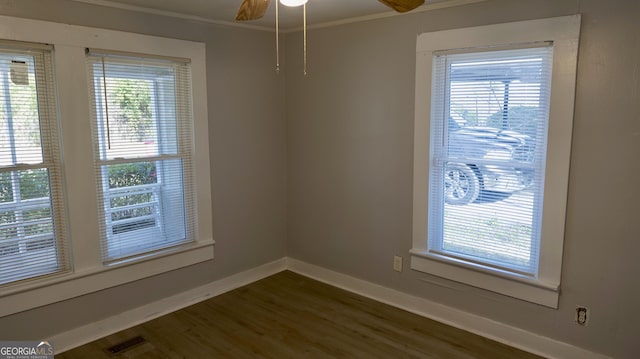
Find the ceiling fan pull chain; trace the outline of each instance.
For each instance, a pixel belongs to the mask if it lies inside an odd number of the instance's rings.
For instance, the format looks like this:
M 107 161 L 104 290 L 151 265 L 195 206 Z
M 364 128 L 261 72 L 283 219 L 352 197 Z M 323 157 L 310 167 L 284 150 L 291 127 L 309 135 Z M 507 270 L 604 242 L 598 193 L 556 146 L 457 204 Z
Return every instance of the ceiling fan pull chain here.
M 306 4 L 307 3 L 303 4 L 303 58 L 303 71 L 305 77 L 307 74 L 307 21 Z
M 275 4 L 276 20 L 275 18 L 276 48 L 276 74 L 279 74 L 280 70 L 279 48 L 279 6 L 278 2 L 280 1 L 276 0 Z

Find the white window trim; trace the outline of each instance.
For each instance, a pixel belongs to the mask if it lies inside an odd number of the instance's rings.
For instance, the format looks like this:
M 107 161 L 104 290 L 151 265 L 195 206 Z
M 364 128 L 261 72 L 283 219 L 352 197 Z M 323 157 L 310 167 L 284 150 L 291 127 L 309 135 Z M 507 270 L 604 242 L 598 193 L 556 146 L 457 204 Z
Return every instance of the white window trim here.
M 413 269 L 557 309 L 559 296 L 571 142 L 574 108 L 577 55 L 581 16 L 574 15 L 563 17 L 517 22 L 420 34 L 417 40 L 415 117 L 414 134 L 413 241 L 411 264 Z M 430 112 L 431 106 L 432 62 L 434 51 L 500 46 L 538 42 L 553 41 L 554 48 L 549 121 L 549 133 L 547 151 L 539 272 L 536 279 L 460 261 L 430 253 L 427 248 L 429 171 Z
M 73 271 L 4 286 L 0 292 L 0 317 L 133 281 L 208 260 L 213 258 L 213 242 L 206 81 L 205 45 L 201 43 L 35 20 L 0 16 L 0 39 L 50 44 L 54 46 L 54 66 L 62 142 L 65 201 L 67 205 L 67 222 Z M 95 190 L 96 183 L 93 159 L 89 98 L 85 52 L 85 48 L 96 48 L 168 57 L 187 58 L 191 59 L 194 130 L 193 147 L 196 223 L 195 242 L 150 255 L 110 265 L 103 265 L 100 250 L 98 206 Z

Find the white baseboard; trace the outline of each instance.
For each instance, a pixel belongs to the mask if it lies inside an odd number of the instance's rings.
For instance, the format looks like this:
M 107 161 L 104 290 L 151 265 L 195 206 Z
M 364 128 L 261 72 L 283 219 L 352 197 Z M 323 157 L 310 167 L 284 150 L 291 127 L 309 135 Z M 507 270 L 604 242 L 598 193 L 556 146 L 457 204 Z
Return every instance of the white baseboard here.
M 485 337 L 547 358 L 572 359 L 604 359 L 611 358 L 578 347 L 479 316 L 418 297 L 291 258 L 286 257 L 205 285 L 122 313 L 112 317 L 58 334 L 52 338 L 57 354 L 170 313 L 285 270 L 290 270 L 294 272 L 375 300 Z
M 328 284 L 419 315 L 523 350 L 532 353 L 548 358 L 571 359 L 605 359 L 609 357 L 515 327 L 453 308 L 431 301 L 343 274 L 297 260 L 288 258 L 286 268 L 291 271 Z
M 60 353 L 123 330 L 143 323 L 178 310 L 270 276 L 286 269 L 286 257 L 230 276 L 190 290 L 119 314 L 99 321 L 58 334 L 51 338 L 55 346 L 56 355 Z

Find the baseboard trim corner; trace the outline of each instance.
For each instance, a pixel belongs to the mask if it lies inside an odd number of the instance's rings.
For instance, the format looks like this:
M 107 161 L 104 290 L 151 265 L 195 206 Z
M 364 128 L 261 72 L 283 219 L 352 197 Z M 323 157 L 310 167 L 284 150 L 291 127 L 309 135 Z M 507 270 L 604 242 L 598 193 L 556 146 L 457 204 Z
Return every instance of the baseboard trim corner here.
M 105 319 L 58 334 L 50 338 L 54 343 L 57 354 L 170 313 L 278 273 L 287 270 L 413 313 L 544 357 L 551 358 L 612 359 L 606 356 L 583 349 L 566 343 L 483 317 L 373 283 L 289 257 L 284 257 L 274 261 L 218 280 L 182 293 L 147 304 Z

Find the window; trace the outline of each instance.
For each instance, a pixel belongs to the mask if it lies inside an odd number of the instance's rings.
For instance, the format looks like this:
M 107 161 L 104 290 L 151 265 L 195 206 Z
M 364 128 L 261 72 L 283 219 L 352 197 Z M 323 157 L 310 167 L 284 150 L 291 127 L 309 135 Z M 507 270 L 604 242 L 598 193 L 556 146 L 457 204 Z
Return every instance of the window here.
M 537 256 L 541 225 L 539 213 L 543 202 L 544 177 L 551 69 L 552 45 L 542 44 L 537 47 L 523 49 L 434 55 L 433 100 L 430 137 L 431 146 L 429 212 L 429 250 L 442 256 L 480 263 L 507 271 L 533 276 L 537 270 L 538 262 Z
M 103 260 L 112 261 L 185 243 L 193 240 L 193 217 L 192 212 L 191 124 L 193 120 L 190 110 L 190 74 L 188 61 L 165 60 L 156 58 L 135 57 L 93 52 L 88 57 L 88 65 L 92 82 L 93 123 L 94 141 L 100 210 Z
M 414 191 L 414 242 L 412 268 L 501 293 L 553 307 L 557 306 L 560 276 L 566 191 L 573 110 L 578 17 L 567 17 L 424 34 L 418 38 Z
M 66 230 L 63 219 L 62 189 L 60 182 L 60 164 L 57 134 L 57 123 L 51 64 L 51 52 L 49 47 L 34 44 L 0 43 L 0 50 L 0 285 L 59 272 L 69 269 L 66 252 Z
M 202 43 L 42 21 L 0 16 L 0 317 L 127 283 L 213 259 L 213 238 L 206 78 L 206 47 Z

